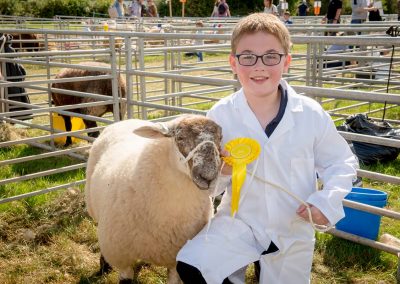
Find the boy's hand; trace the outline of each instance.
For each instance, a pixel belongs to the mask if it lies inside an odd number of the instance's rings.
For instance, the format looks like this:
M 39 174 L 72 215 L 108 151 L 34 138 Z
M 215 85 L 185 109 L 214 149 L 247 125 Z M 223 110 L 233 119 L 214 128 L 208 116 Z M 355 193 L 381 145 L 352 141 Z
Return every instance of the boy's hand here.
M 311 204 L 309 204 L 309 205 L 311 212 L 312 220 L 315 224 L 320 225 L 326 225 L 330 222 L 329 221 L 321 211 L 316 207 Z M 304 204 L 301 204 L 297 210 L 296 212 L 299 216 L 305 220 L 310 222 L 307 208 L 306 207 Z
M 222 169 L 221 168 L 221 173 L 224 175 L 232 175 L 232 167 L 225 163 L 224 164 L 224 165 Z M 221 149 L 221 153 L 220 151 L 222 157 L 226 157 L 230 156 L 230 153 L 224 149 L 222 151 Z

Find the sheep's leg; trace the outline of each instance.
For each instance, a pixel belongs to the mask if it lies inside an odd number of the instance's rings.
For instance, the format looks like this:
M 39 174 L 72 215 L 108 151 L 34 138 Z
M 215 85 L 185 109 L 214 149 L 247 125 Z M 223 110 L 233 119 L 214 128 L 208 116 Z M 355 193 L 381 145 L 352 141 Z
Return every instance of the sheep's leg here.
M 63 119 L 64 119 L 65 127 L 66 131 L 69 132 L 72 130 L 72 125 L 71 118 L 70 116 L 62 115 Z M 64 145 L 66 147 L 72 144 L 72 140 L 71 136 L 67 136 L 66 141 Z
M 100 269 L 98 273 L 98 275 L 103 275 L 110 272 L 112 269 L 111 265 L 105 260 L 103 255 L 101 255 L 100 258 Z
M 97 127 L 97 123 L 94 121 L 87 120 L 83 120 L 85 125 L 86 129 L 93 128 Z M 94 131 L 96 132 L 92 132 L 88 133 L 89 138 L 90 137 L 97 138 L 100 134 L 100 132 L 98 131 Z
M 120 270 L 119 279 L 119 284 L 129 284 L 133 283 L 134 272 L 132 268 L 130 267 L 126 267 L 128 268 L 122 269 Z
M 167 283 L 170 284 L 181 284 L 183 283 L 180 278 L 178 274 L 176 269 L 174 268 L 168 268 L 168 276 Z

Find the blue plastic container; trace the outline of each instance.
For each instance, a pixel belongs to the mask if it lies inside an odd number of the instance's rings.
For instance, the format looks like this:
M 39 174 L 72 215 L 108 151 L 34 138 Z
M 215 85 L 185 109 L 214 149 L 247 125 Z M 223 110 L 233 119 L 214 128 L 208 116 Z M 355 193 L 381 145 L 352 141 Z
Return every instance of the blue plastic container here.
M 381 216 L 363 211 L 358 210 L 346 207 L 344 207 L 345 217 L 336 224 L 336 228 L 340 230 L 366 238 L 373 240 L 376 240 L 378 235 L 380 226 Z M 387 203 L 387 193 L 375 189 L 359 188 L 356 187 L 344 198 L 349 200 L 377 207 L 383 208 Z

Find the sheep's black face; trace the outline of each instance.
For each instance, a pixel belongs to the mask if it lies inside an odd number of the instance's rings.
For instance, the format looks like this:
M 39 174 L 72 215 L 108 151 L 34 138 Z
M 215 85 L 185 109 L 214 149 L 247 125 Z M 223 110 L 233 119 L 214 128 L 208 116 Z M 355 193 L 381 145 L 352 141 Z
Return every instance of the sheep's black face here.
M 210 141 L 214 143 L 205 143 L 196 150 L 194 151 L 192 159 L 189 160 L 189 166 L 193 181 L 199 189 L 210 189 L 214 187 L 216 179 L 218 175 L 221 164 L 219 149 L 222 137 L 221 127 L 211 120 L 201 116 L 188 116 L 180 121 L 175 130 L 175 140 L 179 150 L 186 158 L 192 150 L 203 141 Z

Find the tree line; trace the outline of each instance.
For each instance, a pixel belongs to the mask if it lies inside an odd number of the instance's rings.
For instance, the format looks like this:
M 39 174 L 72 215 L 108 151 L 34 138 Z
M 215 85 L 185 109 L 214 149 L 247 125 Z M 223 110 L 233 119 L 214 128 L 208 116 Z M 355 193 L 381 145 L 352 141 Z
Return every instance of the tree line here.
M 4 15 L 25 16 L 45 18 L 51 18 L 56 15 L 75 16 L 84 16 L 88 17 L 97 16 L 107 16 L 107 9 L 115 0 L 43 0 L 39 1 L 35 0 L 0 0 L 0 14 Z M 255 12 L 262 12 L 264 7 L 263 0 L 251 0 L 245 1 L 227 0 L 232 16 L 243 16 Z M 209 17 L 213 11 L 214 0 L 188 0 L 185 4 L 185 16 L 190 17 Z M 169 17 L 169 4 L 164 0 L 156 0 L 160 17 Z M 396 1 L 392 0 L 382 0 L 385 13 L 390 14 L 397 13 Z M 173 16 L 177 17 L 181 16 L 182 4 L 177 0 L 171 0 Z M 296 16 L 297 7 L 302 0 L 287 0 L 291 14 Z M 348 1 L 343 1 L 344 8 L 342 14 L 351 14 L 351 3 Z M 322 0 L 321 15 L 325 15 L 329 0 Z M 306 0 L 311 7 L 310 14 L 313 15 L 313 7 L 314 0 Z M 273 0 L 275 5 L 279 5 L 279 0 Z

